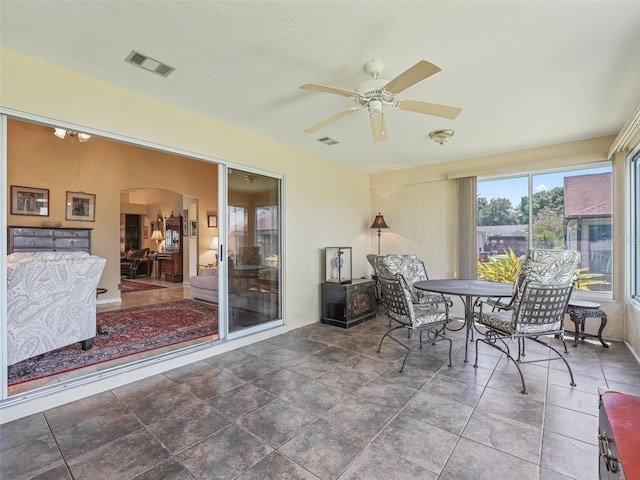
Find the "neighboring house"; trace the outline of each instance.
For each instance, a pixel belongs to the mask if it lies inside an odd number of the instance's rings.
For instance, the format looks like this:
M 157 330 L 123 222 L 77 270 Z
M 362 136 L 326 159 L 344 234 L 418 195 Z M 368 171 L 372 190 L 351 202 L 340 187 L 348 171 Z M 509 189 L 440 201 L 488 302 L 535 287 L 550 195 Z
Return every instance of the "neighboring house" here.
M 477 245 L 479 245 L 479 260 L 486 261 L 488 255 L 495 255 L 502 254 L 510 248 L 519 256 L 525 254 L 528 248 L 527 239 L 528 225 L 501 225 L 497 226 L 479 226 L 477 229 Z
M 564 207 L 565 215 L 567 248 L 579 250 L 582 254 L 583 265 L 589 265 L 589 273 L 605 274 L 607 282 L 611 280 L 612 266 L 612 206 L 611 173 L 594 174 L 565 177 L 564 182 Z

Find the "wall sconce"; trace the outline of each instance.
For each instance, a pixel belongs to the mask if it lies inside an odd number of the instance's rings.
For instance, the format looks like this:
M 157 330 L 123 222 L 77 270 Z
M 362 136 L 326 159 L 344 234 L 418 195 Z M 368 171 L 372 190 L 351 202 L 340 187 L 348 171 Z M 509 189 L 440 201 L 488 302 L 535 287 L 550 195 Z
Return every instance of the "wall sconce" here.
M 60 128 L 54 128 L 54 135 L 63 140 L 68 133 L 71 138 L 77 137 L 80 143 L 84 143 L 88 141 L 91 137 L 91 135 L 74 131 L 68 131 L 64 129 Z
M 380 212 L 375 218 L 370 228 L 375 229 L 377 229 L 378 241 L 378 255 L 380 255 L 380 245 L 381 229 L 385 229 L 389 228 L 384 219 L 382 214 Z

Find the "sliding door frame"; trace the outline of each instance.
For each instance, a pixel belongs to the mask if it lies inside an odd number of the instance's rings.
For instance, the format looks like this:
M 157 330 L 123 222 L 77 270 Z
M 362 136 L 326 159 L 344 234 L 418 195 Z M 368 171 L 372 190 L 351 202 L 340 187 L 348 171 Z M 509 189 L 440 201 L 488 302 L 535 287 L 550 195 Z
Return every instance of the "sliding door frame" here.
M 111 383 L 117 387 L 117 379 L 111 378 L 122 374 L 138 371 L 137 375 L 147 376 L 150 371 L 164 371 L 161 361 L 172 360 L 177 367 L 181 362 L 174 359 L 188 356 L 205 358 L 210 355 L 201 352 L 212 347 L 219 347 L 219 352 L 230 350 L 236 347 L 224 345 L 227 341 L 284 325 L 284 273 L 281 281 L 283 305 L 281 319 L 231 335 L 228 330 L 228 287 L 226 277 L 227 269 L 226 262 L 222 262 L 219 285 L 219 337 L 217 341 L 193 346 L 187 351 L 171 352 L 112 369 L 87 375 L 10 397 L 8 396 L 7 351 L 7 280 L 0 282 L 0 411 L 6 407 L 12 407 L 32 401 L 36 404 L 33 408 L 37 410 L 54 396 L 59 394 L 68 401 L 72 399 L 70 392 L 75 387 L 83 387 L 91 383 L 109 378 Z M 0 193 L 6 200 L 8 189 L 7 126 L 9 118 L 41 125 L 85 132 L 91 135 L 113 141 L 171 154 L 185 158 L 210 163 L 218 166 L 218 211 L 224 213 L 218 215 L 219 238 L 226 240 L 227 228 L 227 170 L 231 167 L 248 171 L 253 171 L 279 180 L 281 192 L 281 246 L 284 257 L 284 233 L 284 176 L 277 174 L 227 162 L 221 159 L 104 131 L 88 128 L 84 126 L 0 107 Z M 0 235 L 0 251 L 4 252 L 0 261 L 0 268 L 6 272 L 7 264 L 7 235 Z M 6 233 L 8 220 L 7 208 L 3 208 L 0 214 L 0 229 Z M 226 255 L 226 245 L 222 244 L 219 253 Z M 76 397 L 81 398 L 88 395 L 77 393 Z M 197 359 L 184 360 L 185 365 Z M 281 267 L 284 272 L 284 261 Z M 279 331 L 272 334 L 283 333 Z

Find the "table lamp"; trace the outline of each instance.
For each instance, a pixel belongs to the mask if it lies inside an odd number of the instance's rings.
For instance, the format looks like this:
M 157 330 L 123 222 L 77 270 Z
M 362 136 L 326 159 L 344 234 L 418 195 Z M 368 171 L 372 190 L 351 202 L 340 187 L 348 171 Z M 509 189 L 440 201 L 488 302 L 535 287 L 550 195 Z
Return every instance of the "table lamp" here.
M 214 250 L 216 251 L 215 256 L 215 262 L 217 265 L 218 258 L 219 238 L 220 237 L 214 236 L 211 240 L 209 247 L 210 250 Z
M 164 238 L 161 231 L 156 229 L 152 234 L 151 236 L 151 240 L 155 240 L 156 242 L 156 250 L 158 253 L 159 249 L 159 244 Z

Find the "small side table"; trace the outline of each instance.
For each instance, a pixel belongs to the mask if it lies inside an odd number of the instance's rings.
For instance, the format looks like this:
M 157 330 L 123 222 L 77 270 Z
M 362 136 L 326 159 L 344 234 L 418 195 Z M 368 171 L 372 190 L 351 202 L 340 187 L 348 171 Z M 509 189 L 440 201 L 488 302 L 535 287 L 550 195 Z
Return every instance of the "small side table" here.
M 321 288 L 322 294 L 322 307 L 321 322 L 326 324 L 348 328 L 361 323 L 368 319 L 376 316 L 377 312 L 377 304 L 375 292 L 375 280 L 355 279 L 349 284 L 341 284 L 333 282 L 327 282 L 323 283 Z
M 569 333 L 574 333 L 574 341 L 573 346 L 577 348 L 578 339 L 588 337 L 598 338 L 604 348 L 609 348 L 609 345 L 602 339 L 602 333 L 607 323 L 607 314 L 600 308 L 600 304 L 593 302 L 574 300 L 570 300 L 567 309 L 567 313 L 575 326 L 575 332 L 566 331 Z M 585 324 L 586 318 L 600 318 L 601 322 L 597 335 L 585 334 Z

